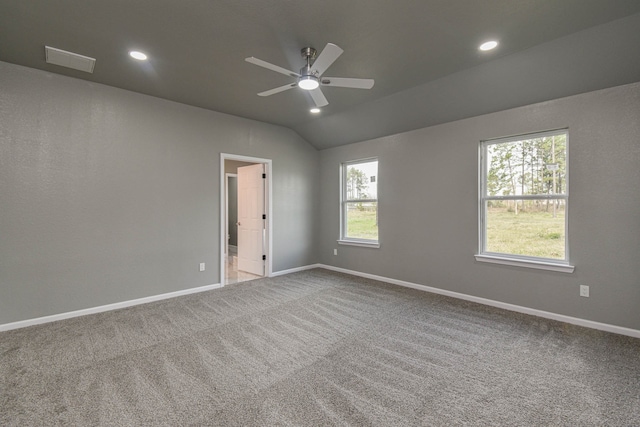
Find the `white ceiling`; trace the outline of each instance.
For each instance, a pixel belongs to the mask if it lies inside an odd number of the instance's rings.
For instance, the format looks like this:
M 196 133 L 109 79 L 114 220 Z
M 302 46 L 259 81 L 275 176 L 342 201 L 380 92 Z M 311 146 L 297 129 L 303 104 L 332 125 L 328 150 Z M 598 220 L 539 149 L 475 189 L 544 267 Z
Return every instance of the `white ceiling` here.
M 96 82 L 230 114 L 290 127 L 318 148 L 331 147 L 526 104 L 640 80 L 640 0 L 327 0 L 314 2 L 283 0 L 108 0 L 3 0 L 0 4 L 0 60 Z M 346 51 L 327 71 L 328 76 L 374 78 L 377 84 L 370 90 L 323 88 L 330 103 L 317 117 L 308 112 L 313 103 L 307 93 L 294 89 L 268 97 L 258 97 L 256 93 L 289 83 L 289 78 L 243 61 L 251 55 L 297 72 L 304 63 L 299 50 L 308 45 L 320 50 L 330 41 Z M 45 63 L 43 46 L 47 45 L 97 59 L 93 75 Z M 131 60 L 126 53 L 133 48 L 146 52 L 151 59 L 145 64 Z M 484 54 L 476 47 L 488 39 L 499 39 L 500 47 Z

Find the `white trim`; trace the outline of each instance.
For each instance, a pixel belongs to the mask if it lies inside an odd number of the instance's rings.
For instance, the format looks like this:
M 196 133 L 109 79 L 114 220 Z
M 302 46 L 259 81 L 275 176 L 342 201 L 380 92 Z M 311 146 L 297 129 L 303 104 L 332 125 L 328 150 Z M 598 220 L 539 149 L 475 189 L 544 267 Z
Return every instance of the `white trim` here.
M 356 271 L 332 266 L 328 265 L 320 264 L 319 267 L 334 271 L 385 282 L 388 283 L 460 299 L 507 310 L 563 322 L 589 328 L 633 337 L 640 338 L 640 330 L 602 323 L 545 311 L 488 299 L 455 292 L 418 284 L 371 274 Z
M 220 243 L 220 252 L 219 267 L 220 275 L 219 279 L 222 287 L 224 286 L 225 278 L 225 239 L 225 220 L 226 216 L 225 195 L 225 160 L 234 160 L 252 163 L 265 164 L 266 182 L 267 189 L 265 193 L 267 216 L 267 221 L 265 233 L 266 253 L 265 277 L 271 277 L 273 265 L 273 244 L 272 240 L 273 220 L 273 216 L 272 165 L 272 160 L 268 159 L 239 155 L 224 153 L 220 153 Z
M 221 284 L 214 284 L 182 290 L 131 300 L 115 303 L 84 309 L 63 313 L 36 318 L 0 325 L 0 332 L 51 322 L 98 313 L 115 310 L 138 305 L 187 295 L 195 293 L 203 292 L 221 288 Z
M 271 277 L 275 277 L 289 274 L 297 272 L 304 271 L 316 268 L 321 268 L 325 267 L 321 264 L 310 264 L 312 265 L 308 265 L 279 271 L 271 273 Z
M 414 283 L 356 271 L 324 264 L 313 264 L 272 273 L 271 277 L 275 277 L 316 268 L 323 268 L 329 270 L 385 282 L 396 285 L 451 297 L 507 310 L 559 321 L 589 328 L 633 337 L 640 338 L 640 330 L 592 321 L 540 310 L 450 291 Z M 147 297 L 85 309 L 16 322 L 0 325 L 0 332 L 76 317 L 124 308 L 152 302 L 221 288 L 221 284 L 215 284 Z
M 346 236 L 347 226 L 347 216 L 345 211 L 347 203 L 368 202 L 376 202 L 376 214 L 379 223 L 379 197 L 377 188 L 379 180 L 379 156 L 372 157 L 342 162 L 340 165 L 340 223 L 340 238 L 338 239 L 338 243 L 356 246 L 369 247 L 379 247 L 379 241 L 377 240 L 361 244 L 357 240 L 355 243 Z M 376 199 L 347 199 L 346 194 L 346 182 L 347 166 L 375 162 L 376 162 Z
M 561 269 L 547 268 L 535 265 L 555 264 L 534 259 L 520 263 L 518 258 L 513 263 L 500 261 L 500 259 L 510 259 L 509 254 L 505 257 L 497 257 L 486 251 L 486 225 L 487 207 L 485 202 L 489 200 L 552 200 L 559 199 L 565 201 L 564 208 L 564 248 L 565 252 L 563 262 L 567 266 L 571 258 L 570 257 L 569 224 L 569 127 L 538 132 L 484 140 L 480 141 L 479 147 L 478 190 L 478 232 L 479 236 L 478 243 L 479 248 L 476 257 L 477 261 L 519 266 L 572 273 L 573 267 Z M 526 195 L 494 196 L 487 195 L 486 184 L 488 170 L 487 159 L 487 146 L 492 145 L 513 142 L 524 140 L 560 135 L 565 134 L 565 191 L 561 194 L 544 195 L 546 194 Z M 486 256 L 488 259 L 479 259 L 478 256 Z
M 210 285 L 146 297 L 84 309 L 52 315 L 20 321 L 4 324 L 0 324 L 0 332 L 32 326 L 47 323 L 93 314 L 125 308 L 138 305 L 187 295 L 222 288 L 221 284 Z M 272 273 L 271 277 L 275 277 L 316 268 L 322 268 L 323 264 L 314 264 L 280 271 Z
M 567 273 L 573 273 L 575 269 L 573 265 L 550 262 L 519 259 L 495 255 L 477 254 L 475 257 L 476 261 L 481 262 L 498 264 L 521 267 L 531 268 L 552 271 Z
M 380 243 L 376 241 L 368 242 L 364 241 L 346 240 L 337 240 L 337 243 L 341 245 L 346 245 L 362 247 L 376 248 L 380 248 Z
M 561 127 L 563 128 L 552 129 L 544 131 L 528 133 L 521 134 L 503 137 L 493 138 L 481 140 L 480 142 L 484 144 L 491 145 L 502 143 L 515 142 L 523 140 L 533 139 L 538 138 L 543 138 L 549 136 L 553 136 L 563 132 L 568 134 L 569 127 Z
M 555 200 L 555 199 L 568 201 L 568 194 L 543 194 L 541 195 L 513 195 L 491 196 L 483 196 L 484 200 L 538 200 Z

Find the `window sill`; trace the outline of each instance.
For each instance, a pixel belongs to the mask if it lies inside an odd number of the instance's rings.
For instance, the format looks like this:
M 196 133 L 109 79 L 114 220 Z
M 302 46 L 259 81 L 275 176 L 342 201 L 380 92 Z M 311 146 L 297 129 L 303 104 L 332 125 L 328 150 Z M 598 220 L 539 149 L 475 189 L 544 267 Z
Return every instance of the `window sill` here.
M 376 248 L 380 248 L 380 246 L 379 242 L 354 241 L 352 240 L 337 240 L 338 244 L 342 245 L 355 246 L 361 247 Z
M 475 255 L 476 261 L 513 266 L 538 269 L 552 271 L 567 273 L 573 273 L 575 268 L 574 266 L 563 263 L 556 263 L 549 261 L 542 261 L 526 260 L 514 258 L 510 258 L 505 256 L 487 255 Z

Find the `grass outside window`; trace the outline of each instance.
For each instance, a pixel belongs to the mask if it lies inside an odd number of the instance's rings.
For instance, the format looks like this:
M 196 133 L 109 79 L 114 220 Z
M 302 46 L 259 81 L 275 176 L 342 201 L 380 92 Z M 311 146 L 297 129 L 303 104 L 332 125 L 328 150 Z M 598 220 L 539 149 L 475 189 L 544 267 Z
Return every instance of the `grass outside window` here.
M 377 203 L 369 203 L 365 204 L 361 203 L 349 203 L 347 206 L 346 235 L 351 238 L 370 240 L 378 240 L 377 209 Z
M 565 259 L 565 214 L 564 209 L 557 209 L 555 218 L 552 212 L 541 210 L 521 210 L 517 214 L 507 206 L 500 207 L 488 207 L 486 218 L 486 252 L 531 256 L 560 260 Z

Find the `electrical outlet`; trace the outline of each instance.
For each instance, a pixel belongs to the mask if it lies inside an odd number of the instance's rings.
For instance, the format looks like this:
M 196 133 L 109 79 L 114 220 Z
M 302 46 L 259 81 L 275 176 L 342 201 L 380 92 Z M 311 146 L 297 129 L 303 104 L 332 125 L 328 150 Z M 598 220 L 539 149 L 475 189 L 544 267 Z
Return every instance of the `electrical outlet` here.
M 201 272 L 205 271 L 205 263 L 200 263 L 199 266 L 199 271 Z
M 334 255 L 337 255 L 338 253 L 337 249 L 334 249 L 333 252 Z
M 589 297 L 589 286 L 587 285 L 580 285 L 580 296 L 583 297 Z

